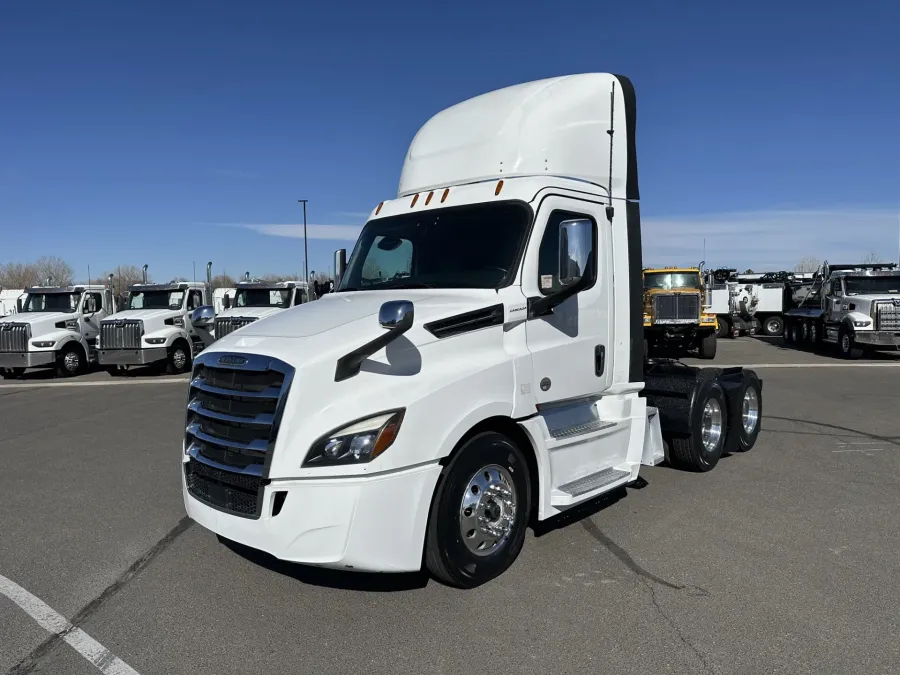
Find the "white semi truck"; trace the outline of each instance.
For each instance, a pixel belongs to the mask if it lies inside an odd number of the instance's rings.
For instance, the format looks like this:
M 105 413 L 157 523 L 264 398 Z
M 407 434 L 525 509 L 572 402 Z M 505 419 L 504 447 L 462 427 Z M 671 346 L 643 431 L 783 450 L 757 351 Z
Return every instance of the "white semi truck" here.
M 809 291 L 797 307 L 785 312 L 784 338 L 788 344 L 812 349 L 824 343 L 834 345 L 844 358 L 858 359 L 868 350 L 897 350 L 900 346 L 900 271 L 896 263 L 850 264 L 829 265 L 826 261 L 814 279 Z
M 171 373 L 181 373 L 189 370 L 194 357 L 214 340 L 208 328 L 194 326 L 190 320 L 191 312 L 202 306 L 209 306 L 212 301 L 211 286 L 211 261 L 207 266 L 207 282 L 173 282 L 157 284 L 147 283 L 145 264 L 143 282 L 129 287 L 126 304 L 123 309 L 102 322 L 99 349 L 99 363 L 112 375 L 122 374 L 130 367 L 151 365 L 164 368 Z
M 112 293 L 110 276 L 109 285 L 80 284 L 61 287 L 55 286 L 49 278 L 46 285 L 28 288 L 20 311 L 0 320 L 0 372 L 5 379 L 20 377 L 28 368 L 45 367 L 55 368 L 60 376 L 70 376 L 82 373 L 97 359 L 96 344 L 101 323 L 105 317 L 115 312 L 115 300 Z
M 269 281 L 251 280 L 248 272 L 242 281 L 237 283 L 233 298 L 226 296 L 224 300 L 224 309 L 217 313 L 214 324 L 215 339 L 219 339 L 248 324 L 286 309 L 309 302 L 308 283 L 301 281 L 290 280 L 278 281 Z
M 223 537 L 291 561 L 346 570 L 394 572 L 426 569 L 443 582 L 460 587 L 474 587 L 502 573 L 521 552 L 527 526 L 637 480 L 642 464 L 671 463 L 698 471 L 712 470 L 723 453 L 751 449 L 761 428 L 762 394 L 759 377 L 744 368 L 704 369 L 643 358 L 642 257 L 633 87 L 627 78 L 608 74 L 583 74 L 527 83 L 478 96 L 436 114 L 418 131 L 405 158 L 397 198 L 379 203 L 362 230 L 345 271 L 337 264 L 338 287 L 318 300 L 268 317 L 221 338 L 196 358 L 189 390 L 182 460 L 183 499 L 189 517 Z M 197 323 L 212 322 L 212 307 L 194 312 Z

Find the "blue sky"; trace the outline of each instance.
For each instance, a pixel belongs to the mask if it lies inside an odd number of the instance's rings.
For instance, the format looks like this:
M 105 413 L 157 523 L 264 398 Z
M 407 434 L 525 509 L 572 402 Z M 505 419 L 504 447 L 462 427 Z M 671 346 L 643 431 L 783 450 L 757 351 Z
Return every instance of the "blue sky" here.
M 349 248 L 372 206 L 394 196 L 406 147 L 428 116 L 458 101 L 505 85 L 572 72 L 607 71 L 629 74 L 636 87 L 645 262 L 661 265 L 700 261 L 705 236 L 707 264 L 762 268 L 787 268 L 805 254 L 842 260 L 874 252 L 896 260 L 900 220 L 900 3 L 891 0 L 836 4 L 782 2 L 501 3 L 442 3 L 432 12 L 423 3 L 177 2 L 48 1 L 0 3 L 0 263 L 56 254 L 70 260 L 80 278 L 122 264 L 147 264 L 156 280 L 190 274 L 212 259 L 216 272 L 287 273 L 303 271 L 301 198 L 309 199 L 310 269 L 326 269 L 335 248 Z

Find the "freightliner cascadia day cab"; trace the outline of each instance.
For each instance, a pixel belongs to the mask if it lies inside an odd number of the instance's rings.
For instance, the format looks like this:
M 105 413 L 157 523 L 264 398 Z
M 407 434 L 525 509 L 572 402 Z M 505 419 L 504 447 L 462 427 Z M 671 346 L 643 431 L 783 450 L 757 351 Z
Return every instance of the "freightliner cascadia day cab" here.
M 583 74 L 527 83 L 478 96 L 438 113 L 420 129 L 408 150 L 396 199 L 379 204 L 364 227 L 334 293 L 260 320 L 218 340 L 196 358 L 189 389 L 182 460 L 183 496 L 188 516 L 218 535 L 289 561 L 341 569 L 392 572 L 427 569 L 444 584 L 472 588 L 502 573 L 520 554 L 527 526 L 637 480 L 641 464 L 671 463 L 700 471 L 712 469 L 722 454 L 752 448 L 761 425 L 761 383 L 753 372 L 739 368 L 699 370 L 676 362 L 646 361 L 643 356 L 642 271 L 635 133 L 635 97 L 628 78 L 606 74 Z

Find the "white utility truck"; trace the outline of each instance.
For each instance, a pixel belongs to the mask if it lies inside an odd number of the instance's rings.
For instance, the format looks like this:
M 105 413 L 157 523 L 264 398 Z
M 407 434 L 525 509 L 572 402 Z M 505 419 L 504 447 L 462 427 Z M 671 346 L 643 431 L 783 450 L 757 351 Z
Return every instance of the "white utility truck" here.
M 830 265 L 826 261 L 814 279 L 811 287 L 799 306 L 786 312 L 784 338 L 787 343 L 803 347 L 815 347 L 823 343 L 834 344 L 842 356 L 849 359 L 859 359 L 866 350 L 900 349 L 900 272 L 896 263 L 850 264 Z
M 116 311 L 109 277 L 109 285 L 80 284 L 62 287 L 54 286 L 49 278 L 46 285 L 28 288 L 20 311 L 0 320 L 0 371 L 6 379 L 20 377 L 27 368 L 54 367 L 61 376 L 72 376 L 86 371 L 90 363 L 97 360 L 96 343 L 102 320 Z
M 478 96 L 436 114 L 417 132 L 405 159 L 397 198 L 379 204 L 362 230 L 345 271 L 336 266 L 338 287 L 318 300 L 264 319 L 220 339 L 196 358 L 189 390 L 182 462 L 183 498 L 189 517 L 223 537 L 291 561 L 340 569 L 394 572 L 427 569 L 444 584 L 474 587 L 502 573 L 521 552 L 527 526 L 637 480 L 641 464 L 657 464 L 667 457 L 674 464 L 700 471 L 713 469 L 722 453 L 750 449 L 759 433 L 762 407 L 761 382 L 752 371 L 735 368 L 702 370 L 671 361 L 645 361 L 643 354 L 642 257 L 633 87 L 627 78 L 608 74 L 583 74 L 527 83 Z M 212 307 L 194 312 L 197 322 L 211 321 Z
M 214 334 L 216 340 L 242 327 L 260 319 L 309 301 L 308 286 L 306 282 L 292 280 L 278 281 L 263 281 L 251 279 L 248 272 L 242 281 L 236 284 L 233 300 L 227 295 L 224 299 L 224 309 L 216 314 Z
M 129 286 L 127 303 L 123 309 L 102 322 L 99 349 L 99 363 L 112 375 L 123 374 L 129 367 L 151 365 L 165 367 L 169 373 L 183 373 L 190 368 L 193 357 L 214 341 L 208 329 L 194 326 L 189 319 L 194 309 L 211 304 L 211 261 L 207 266 L 207 283 L 175 281 L 157 284 L 147 283 L 145 264 L 143 283 Z

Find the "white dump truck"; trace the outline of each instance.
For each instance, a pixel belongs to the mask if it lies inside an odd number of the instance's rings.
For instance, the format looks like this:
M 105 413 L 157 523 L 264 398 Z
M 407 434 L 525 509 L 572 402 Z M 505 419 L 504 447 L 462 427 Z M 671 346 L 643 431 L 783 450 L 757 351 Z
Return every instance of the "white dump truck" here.
M 301 281 L 292 280 L 276 281 L 262 281 L 250 278 L 248 272 L 242 281 L 236 284 L 233 298 L 226 296 L 224 300 L 224 309 L 217 313 L 214 324 L 214 339 L 219 339 L 248 324 L 286 309 L 309 302 L 308 283 Z
M 826 261 L 797 307 L 785 312 L 784 338 L 788 344 L 812 349 L 824 343 L 834 345 L 843 358 L 858 359 L 868 350 L 897 350 L 900 346 L 900 271 L 896 263 L 850 264 L 831 265 Z
M 737 368 L 703 370 L 668 361 L 645 361 L 643 354 L 642 257 L 633 87 L 627 78 L 608 74 L 584 74 L 531 82 L 481 95 L 437 113 L 418 131 L 405 158 L 397 198 L 379 203 L 362 230 L 335 292 L 222 337 L 196 358 L 190 382 L 182 461 L 183 500 L 189 517 L 223 537 L 291 561 L 346 570 L 393 572 L 427 569 L 442 582 L 463 588 L 481 584 L 507 570 L 522 549 L 527 527 L 637 480 L 642 465 L 664 461 L 699 472 L 712 469 L 723 454 L 752 448 L 759 432 L 762 412 L 761 380 L 751 371 Z M 201 308 L 193 316 L 199 323 L 212 321 L 212 308 Z
M 29 368 L 54 367 L 62 377 L 83 373 L 97 359 L 96 344 L 102 320 L 115 312 L 115 302 L 110 285 L 80 284 L 60 287 L 55 285 L 48 279 L 46 285 L 28 288 L 20 311 L 0 320 L 0 373 L 7 379 L 19 377 Z
M 207 264 L 207 283 L 179 281 L 155 284 L 146 282 L 146 264 L 143 282 L 129 287 L 126 303 L 122 310 L 102 321 L 99 348 L 99 363 L 112 375 L 122 374 L 130 367 L 151 365 L 164 368 L 170 373 L 180 373 L 189 370 L 194 356 L 214 341 L 208 329 L 194 326 L 190 320 L 191 312 L 202 306 L 209 306 L 211 302 L 211 263 Z

